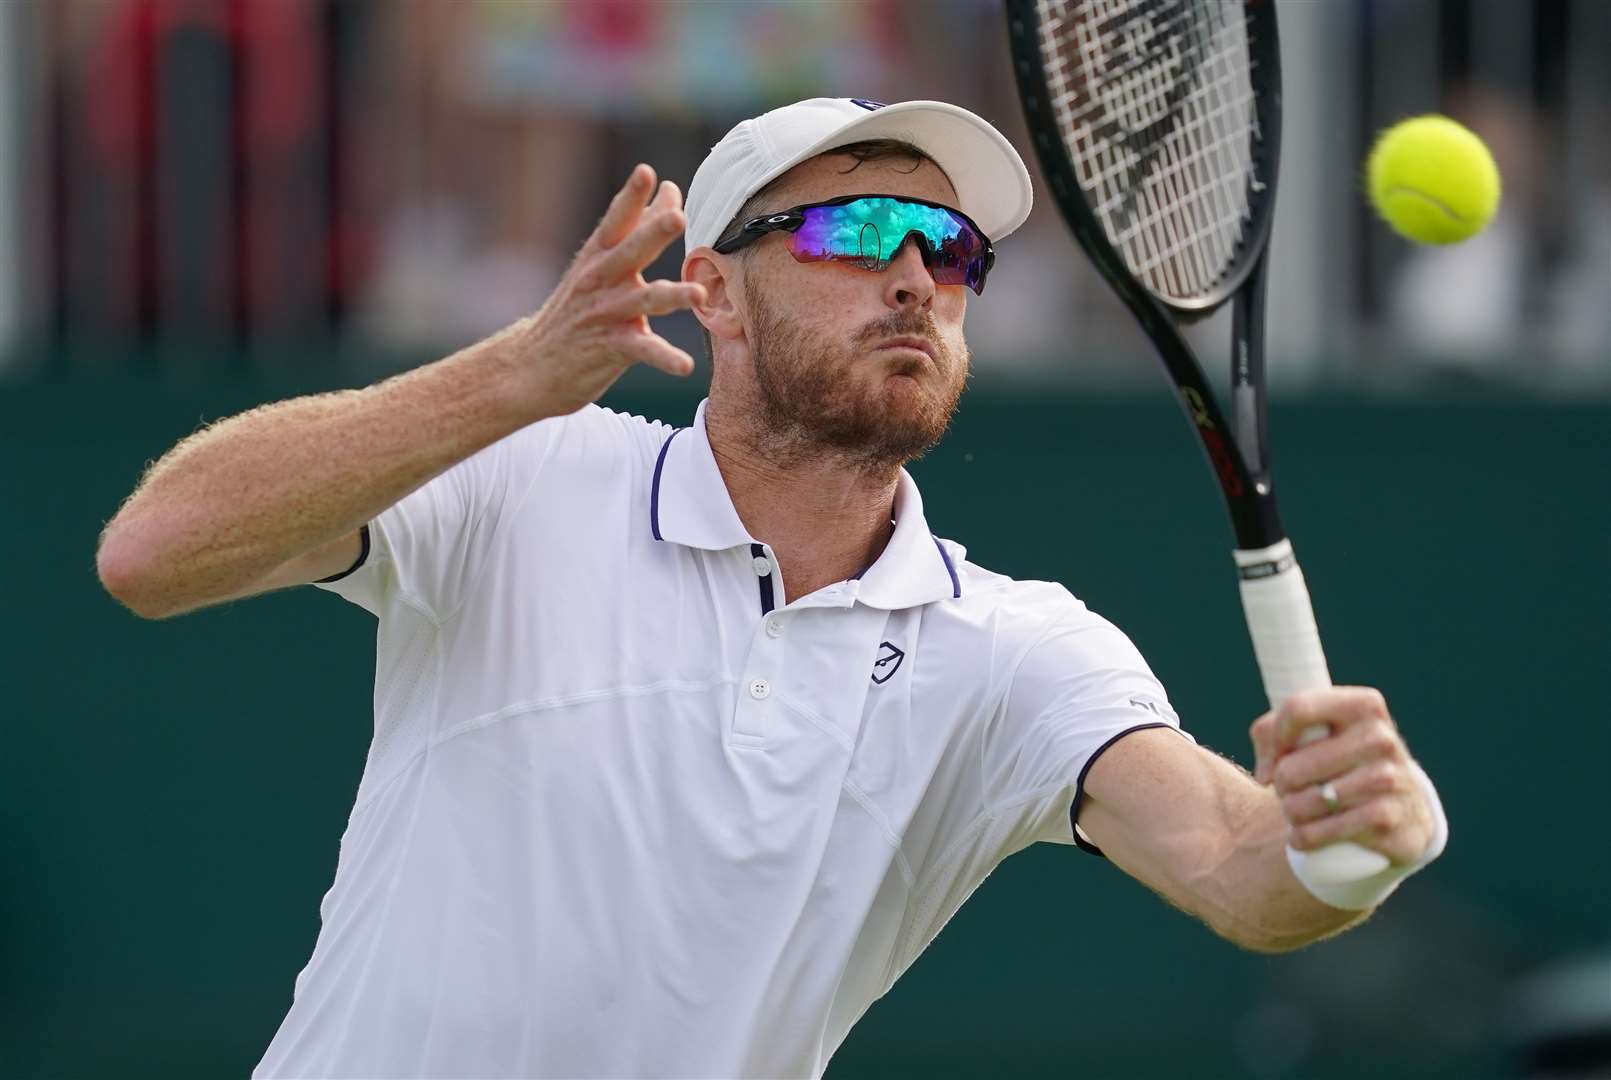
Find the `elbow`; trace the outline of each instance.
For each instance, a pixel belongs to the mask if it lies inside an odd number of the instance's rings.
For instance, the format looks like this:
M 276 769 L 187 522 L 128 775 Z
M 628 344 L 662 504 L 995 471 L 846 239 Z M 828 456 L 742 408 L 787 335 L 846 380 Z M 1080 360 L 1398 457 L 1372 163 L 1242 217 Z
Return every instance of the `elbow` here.
M 1279 955 L 1294 952 L 1311 943 L 1314 939 L 1306 937 L 1289 939 L 1271 938 L 1243 939 L 1229 939 L 1245 950 L 1263 955 Z
M 1339 911 L 1338 915 L 1347 916 L 1341 920 L 1308 926 L 1291 928 L 1285 932 L 1273 931 L 1267 928 L 1255 928 L 1244 924 L 1229 928 L 1213 927 L 1219 935 L 1244 950 L 1265 955 L 1277 955 L 1291 953 L 1340 934 L 1361 922 L 1360 913 Z
M 97 577 L 108 594 L 137 616 L 147 619 L 159 619 L 175 613 L 171 609 L 160 603 L 150 587 L 151 578 L 149 560 L 125 534 L 109 528 L 102 537 L 96 556 Z
M 1244 923 L 1228 923 L 1204 920 L 1206 925 L 1220 938 L 1241 949 L 1263 955 L 1276 955 L 1294 952 L 1316 939 L 1310 936 L 1291 935 L 1283 936 L 1274 934 Z

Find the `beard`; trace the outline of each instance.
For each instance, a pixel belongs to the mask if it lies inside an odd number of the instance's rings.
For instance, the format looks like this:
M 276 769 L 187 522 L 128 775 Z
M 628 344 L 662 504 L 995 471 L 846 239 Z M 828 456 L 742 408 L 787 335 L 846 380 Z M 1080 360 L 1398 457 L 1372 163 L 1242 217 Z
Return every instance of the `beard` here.
M 751 348 L 761 401 L 765 451 L 783 466 L 832 453 L 859 471 L 884 472 L 921 456 L 941 440 L 956 410 L 966 384 L 971 356 L 964 344 L 959 354 L 939 341 L 931 316 L 915 313 L 896 313 L 867 327 L 845 344 L 821 341 L 752 292 L 749 305 L 752 318 Z M 935 348 L 934 373 L 922 361 L 909 360 L 892 374 L 911 376 L 905 379 L 880 378 L 871 394 L 863 381 L 850 376 L 856 364 L 878 363 L 864 354 L 878 342 L 906 334 L 924 339 Z

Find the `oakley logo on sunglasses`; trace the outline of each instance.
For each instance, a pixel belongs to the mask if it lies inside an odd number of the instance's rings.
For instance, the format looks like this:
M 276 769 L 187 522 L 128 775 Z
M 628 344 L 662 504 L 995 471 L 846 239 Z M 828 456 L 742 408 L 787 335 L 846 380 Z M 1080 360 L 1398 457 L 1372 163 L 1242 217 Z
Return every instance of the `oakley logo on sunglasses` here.
M 943 204 L 903 196 L 864 193 L 803 205 L 746 221 L 736 233 L 712 246 L 720 254 L 730 254 L 775 232 L 784 234 L 787 249 L 797 262 L 841 262 L 879 273 L 886 270 L 910 237 L 936 284 L 963 284 L 980 295 L 995 258 L 989 239 L 966 214 Z

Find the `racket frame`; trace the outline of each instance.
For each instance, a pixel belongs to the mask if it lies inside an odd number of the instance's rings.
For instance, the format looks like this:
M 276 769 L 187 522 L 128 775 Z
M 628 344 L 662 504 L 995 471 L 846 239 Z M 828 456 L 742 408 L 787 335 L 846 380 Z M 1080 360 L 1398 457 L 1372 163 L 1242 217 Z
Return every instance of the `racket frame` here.
M 1042 67 L 1036 0 L 1005 0 L 1013 68 L 1029 129 L 1044 175 L 1075 238 L 1138 321 L 1173 379 L 1181 406 L 1194 427 L 1222 489 L 1239 549 L 1265 549 L 1286 538 L 1275 500 L 1269 459 L 1263 340 L 1266 251 L 1273 220 L 1281 136 L 1280 61 L 1274 0 L 1245 0 L 1250 32 L 1250 79 L 1258 111 L 1258 138 L 1251 138 L 1251 167 L 1247 197 L 1251 220 L 1228 270 L 1208 293 L 1189 299 L 1166 297 L 1133 276 L 1085 198 L 1062 140 Z M 1228 424 L 1201 362 L 1177 328 L 1176 321 L 1189 323 L 1210 315 L 1234 296 L 1231 393 L 1235 424 Z
M 1132 275 L 1084 198 L 1050 106 L 1051 97 L 1042 69 L 1035 0 L 1006 0 L 1011 54 L 1026 119 L 1043 170 L 1077 242 L 1136 317 L 1167 368 L 1219 480 L 1237 540 L 1235 552 L 1244 610 L 1266 692 L 1273 709 L 1295 691 L 1332 685 L 1308 592 L 1277 513 L 1268 452 L 1263 330 L 1268 242 L 1273 219 L 1281 129 L 1279 48 L 1274 0 L 1243 0 L 1251 34 L 1250 77 L 1257 110 L 1258 137 L 1251 137 L 1248 203 L 1251 220 L 1229 268 L 1212 290 L 1188 300 L 1162 296 Z M 1199 360 L 1175 324 L 1207 316 L 1233 295 L 1231 397 L 1237 427 L 1228 427 Z M 1327 884 L 1367 882 L 1389 872 L 1387 857 L 1349 841 L 1310 852 L 1288 852 L 1295 871 Z M 1300 734 L 1300 744 L 1325 736 L 1327 728 L 1318 725 Z

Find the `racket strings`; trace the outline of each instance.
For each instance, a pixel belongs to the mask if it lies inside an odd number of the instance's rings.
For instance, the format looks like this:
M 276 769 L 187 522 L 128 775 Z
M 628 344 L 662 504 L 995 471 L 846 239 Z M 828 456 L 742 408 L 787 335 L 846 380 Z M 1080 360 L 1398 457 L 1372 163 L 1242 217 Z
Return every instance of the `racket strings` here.
M 1129 185 L 1114 184 L 1120 171 L 1110 165 L 1129 166 L 1125 173 L 1135 172 L 1134 161 L 1114 160 L 1098 179 L 1116 190 L 1103 207 L 1111 229 L 1125 244 L 1130 261 L 1165 277 L 1163 284 L 1172 291 L 1190 290 L 1214 279 L 1218 268 L 1210 264 L 1214 254 L 1192 244 L 1205 225 L 1190 199 L 1190 173 L 1202 173 L 1201 163 L 1223 149 L 1223 139 L 1182 155 L 1176 142 L 1160 139 L 1171 121 L 1170 110 L 1179 106 L 1193 85 L 1181 76 L 1225 56 L 1203 57 L 1213 42 L 1185 6 L 1168 7 L 1155 4 L 1146 9 L 1092 10 L 1107 17 L 1095 35 L 1082 35 L 1080 55 L 1084 67 L 1097 67 L 1113 55 L 1130 56 L 1130 62 L 1116 67 L 1109 65 L 1103 92 L 1092 96 L 1111 113 L 1125 108 L 1123 131 L 1135 141 L 1152 142 L 1159 150 L 1148 166 L 1157 192 L 1152 202 L 1171 213 L 1148 212 L 1144 201 L 1128 197 Z M 1227 192 L 1209 175 L 1210 191 L 1221 204 Z M 1132 220 L 1129 226 L 1112 227 L 1115 218 L 1125 214 Z M 1177 265 L 1183 255 L 1190 265 Z
M 1133 273 L 1163 295 L 1184 299 L 1208 293 L 1233 262 L 1250 217 L 1249 190 L 1254 186 L 1252 150 L 1259 131 L 1242 4 L 1197 0 L 1038 0 L 1042 53 L 1052 108 L 1079 182 L 1111 242 Z

